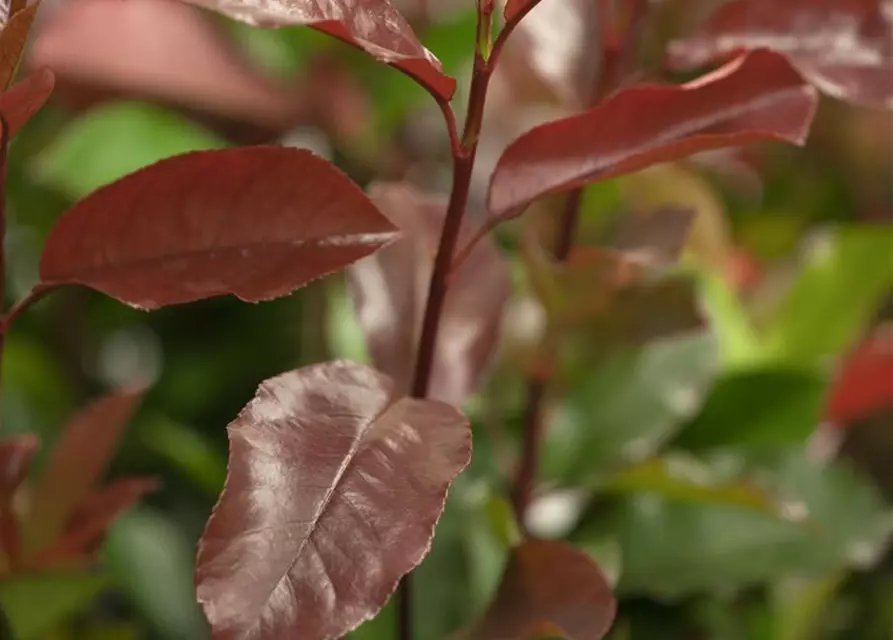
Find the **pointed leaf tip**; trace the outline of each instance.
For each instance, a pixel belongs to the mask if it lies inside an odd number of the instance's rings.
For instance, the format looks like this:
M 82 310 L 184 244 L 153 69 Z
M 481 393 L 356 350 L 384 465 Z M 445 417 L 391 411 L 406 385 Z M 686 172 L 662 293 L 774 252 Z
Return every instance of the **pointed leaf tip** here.
M 314 2 L 307 0 L 284 0 L 280 2 L 266 2 L 262 0 L 185 0 L 191 4 L 221 13 L 229 17 L 255 26 L 270 28 L 305 25 L 328 34 L 362 50 L 377 60 L 396 67 L 414 79 L 440 100 L 449 101 L 455 91 L 456 81 L 443 73 L 440 63 L 418 40 L 405 18 L 386 0 L 332 0 L 328 2 Z
M 758 50 L 733 61 L 721 68 L 686 85 L 640 85 L 619 92 L 598 106 L 584 113 L 536 127 L 512 143 L 499 160 L 492 176 L 488 196 L 488 205 L 491 215 L 498 218 L 509 218 L 520 214 L 528 204 L 542 196 L 572 189 L 594 182 L 637 171 L 654 164 L 671 161 L 705 150 L 770 140 L 803 145 L 818 103 L 816 93 L 783 56 L 766 50 Z
M 457 409 L 438 401 L 404 397 L 396 392 L 394 380 L 368 367 L 341 360 L 309 366 L 277 376 L 261 384 L 255 397 L 229 426 L 230 454 L 227 481 L 199 544 L 196 568 L 198 598 L 210 623 L 214 640 L 302 638 L 316 640 L 340 637 L 379 612 L 401 578 L 426 556 L 450 484 L 469 462 L 472 441 L 468 422 Z
M 43 285 L 78 284 L 95 289 L 133 306 L 147 310 L 231 293 L 250 303 L 280 297 L 377 250 L 397 237 L 395 228 L 346 175 L 325 160 L 306 150 L 268 146 L 193 152 L 169 158 L 135 172 L 87 196 L 60 218 L 47 240 L 39 268 Z

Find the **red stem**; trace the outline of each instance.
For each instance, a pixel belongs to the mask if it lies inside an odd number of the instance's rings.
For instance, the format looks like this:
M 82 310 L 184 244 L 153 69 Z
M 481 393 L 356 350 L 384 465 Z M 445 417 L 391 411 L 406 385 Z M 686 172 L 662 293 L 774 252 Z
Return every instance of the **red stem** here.
M 412 397 L 423 398 L 427 396 L 436 353 L 437 336 L 444 304 L 449 285 L 448 277 L 467 204 L 486 98 L 487 89 L 493 68 L 483 56 L 478 37 L 468 104 L 463 135 L 459 141 L 452 110 L 449 105 L 439 101 L 449 131 L 453 153 L 453 174 L 451 194 L 430 281 L 411 389 Z M 407 574 L 401 581 L 397 595 L 398 621 L 398 640 L 412 640 L 413 630 L 411 574 Z M 482 12 L 478 32 L 489 23 L 489 16 Z

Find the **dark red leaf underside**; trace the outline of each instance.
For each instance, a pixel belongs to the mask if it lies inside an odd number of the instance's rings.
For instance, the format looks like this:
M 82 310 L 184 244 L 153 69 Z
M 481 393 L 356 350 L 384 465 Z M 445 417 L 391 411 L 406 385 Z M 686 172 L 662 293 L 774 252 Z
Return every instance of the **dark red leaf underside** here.
M 585 553 L 561 541 L 529 540 L 513 550 L 494 601 L 473 631 L 467 635 L 468 640 L 513 640 L 530 637 L 539 628 L 559 629 L 564 637 L 574 640 L 600 640 L 608 633 L 616 613 L 616 603 L 607 580 L 593 560 Z
M 683 69 L 699 66 L 745 50 L 763 47 L 786 54 L 802 73 L 823 92 L 839 99 L 893 109 L 893 13 L 888 0 L 737 0 L 722 5 L 694 34 L 671 43 L 668 52 L 668 62 L 672 68 Z
M 450 100 L 455 89 L 455 80 L 443 73 L 439 62 L 418 40 L 404 17 L 386 0 L 331 0 L 323 3 L 306 0 L 283 0 L 279 2 L 268 2 L 264 0 L 185 0 L 192 4 L 214 10 L 237 20 L 256 26 L 269 28 L 304 25 L 326 33 L 363 50 L 374 58 L 397 68 L 413 78 L 441 100 Z
M 446 211 L 446 198 L 427 195 L 406 184 L 376 184 L 369 189 L 370 198 L 402 232 L 401 239 L 373 255 L 352 265 L 347 271 L 350 290 L 374 365 L 395 380 L 401 392 L 408 392 L 433 263 Z M 507 265 L 488 237 L 479 242 L 460 267 L 452 274 L 438 333 L 437 356 L 430 385 L 430 397 L 460 405 L 479 383 L 496 349 L 504 307 L 510 294 L 510 277 Z M 461 230 L 460 245 L 468 241 L 473 230 L 466 226 Z
M 101 481 L 116 450 L 124 429 L 134 412 L 141 398 L 141 391 L 122 391 L 105 396 L 82 410 L 69 422 L 51 451 L 41 474 L 36 480 L 30 495 L 28 518 L 29 534 L 27 542 L 30 550 L 37 550 L 56 538 L 64 529 L 70 517 Z
M 457 409 L 435 400 L 407 398 L 396 392 L 394 380 L 370 368 L 344 360 L 309 366 L 263 382 L 255 398 L 228 427 L 230 450 L 228 477 L 220 499 L 211 516 L 199 546 L 196 571 L 198 598 L 210 623 L 214 640 L 317 640 L 340 637 L 379 611 L 402 577 L 426 556 L 450 484 L 470 459 L 471 436 L 468 422 Z
M 886 326 L 860 345 L 844 362 L 832 391 L 825 414 L 828 421 L 840 426 L 849 425 L 855 421 L 869 417 L 888 407 L 893 407 L 893 326 Z
M 39 552 L 28 565 L 40 569 L 49 569 L 67 560 L 88 557 L 94 553 L 106 532 L 118 517 L 137 503 L 143 495 L 155 490 L 159 483 L 153 478 L 124 478 L 116 481 L 92 494 L 75 510 L 63 532 L 55 542 Z
M 805 141 L 815 111 L 817 99 L 815 92 L 780 54 L 759 49 L 689 84 L 680 86 L 640 85 L 619 92 L 600 105 L 579 115 L 538 126 L 512 143 L 501 157 L 491 179 L 487 203 L 492 215 L 503 219 L 519 215 L 529 203 L 542 196 L 572 189 L 597 181 L 640 170 L 650 165 L 674 160 L 705 150 L 770 140 L 801 144 Z
M 88 286 L 136 307 L 151 309 L 230 293 L 252 303 L 282 296 L 375 251 L 397 237 L 393 226 L 350 179 L 325 160 L 305 150 L 267 146 L 187 153 L 153 164 L 91 194 L 67 212 L 55 226 L 46 243 L 40 266 L 41 281 L 47 285 L 78 284 Z
M 52 93 L 55 81 L 53 73 L 47 69 L 40 69 L 31 73 L 22 80 L 14 85 L 7 91 L 0 93 L 0 111 L 7 123 L 10 137 L 22 128 L 44 105 Z

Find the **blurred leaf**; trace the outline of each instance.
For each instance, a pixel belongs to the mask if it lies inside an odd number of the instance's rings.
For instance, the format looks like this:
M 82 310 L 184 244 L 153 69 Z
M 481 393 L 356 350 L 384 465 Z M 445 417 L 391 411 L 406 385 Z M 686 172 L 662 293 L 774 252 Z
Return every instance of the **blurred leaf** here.
M 735 292 L 721 276 L 707 272 L 703 272 L 700 279 L 702 297 L 706 311 L 710 319 L 710 325 L 717 338 L 721 362 L 725 371 L 742 368 L 759 359 L 761 351 L 760 337 L 751 323 L 744 307 Z
M 481 620 L 461 638 L 488 640 L 496 638 L 521 638 L 535 632 L 544 622 L 560 630 L 566 637 L 575 640 L 598 640 L 606 635 L 614 620 L 616 605 L 608 582 L 592 558 L 564 542 L 530 539 L 513 549 L 496 597 Z
M 332 285 L 327 288 L 329 295 L 328 311 L 326 315 L 328 347 L 334 357 L 347 359 L 363 364 L 368 364 L 370 359 L 363 331 L 356 314 L 354 305 L 350 298 L 347 287 L 343 279 L 333 277 L 326 283 Z
M 620 91 L 596 107 L 584 113 L 536 127 L 513 142 L 502 154 L 492 175 L 487 200 L 491 216 L 501 219 L 517 216 L 533 201 L 545 195 L 571 190 L 589 183 L 640 170 L 648 166 L 688 156 L 695 152 L 765 140 L 803 144 L 809 129 L 818 98 L 782 56 L 766 51 L 757 51 L 732 62 L 709 76 L 683 86 L 641 85 Z
M 166 158 L 190 151 L 224 148 L 228 144 L 211 132 L 170 111 L 143 103 L 120 102 L 105 105 L 92 109 L 69 124 L 39 158 L 37 168 L 41 178 L 73 199 L 77 199 L 136 170 Z
M 76 284 L 91 287 L 132 306 L 146 310 L 229 294 L 254 302 L 278 298 L 371 253 L 396 238 L 395 228 L 344 173 L 309 150 L 269 146 L 192 152 L 163 160 L 99 189 L 67 211 L 47 238 L 40 264 L 41 286 Z
M 21 574 L 0 579 L 0 607 L 10 623 L 15 640 L 39 640 L 68 618 L 84 610 L 99 593 L 109 586 L 109 576 L 90 572 L 51 572 L 36 574 Z
M 728 374 L 719 379 L 702 410 L 680 433 L 675 444 L 693 451 L 726 446 L 739 449 L 747 447 L 776 447 L 804 443 L 821 422 L 824 401 L 828 386 L 823 377 L 808 371 L 773 369 L 751 369 Z
M 206 624 L 196 603 L 192 569 L 195 543 L 187 538 L 174 522 L 160 512 L 146 508 L 138 508 L 119 518 L 109 532 L 104 545 L 104 556 L 109 571 L 116 585 L 123 589 L 138 612 L 150 622 L 163 640 L 200 640 L 208 637 Z
M 584 380 L 580 379 L 554 417 L 547 433 L 543 457 L 543 477 L 565 483 L 581 482 L 594 477 L 607 466 L 625 459 L 647 458 L 683 422 L 698 410 L 711 385 L 715 371 L 715 340 L 707 333 L 653 342 L 642 347 L 605 354 L 600 363 L 588 362 Z
M 53 91 L 55 80 L 53 73 L 49 70 L 44 68 L 33 72 L 14 85 L 7 91 L 0 93 L 0 111 L 6 120 L 9 129 L 8 134 L 13 137 L 44 105 Z
M 726 204 L 722 196 L 706 178 L 686 164 L 676 163 L 666 163 L 649 167 L 642 171 L 625 176 L 617 180 L 628 207 L 644 210 L 655 210 L 670 206 L 684 206 L 695 210 L 695 217 L 687 238 L 685 257 L 694 261 L 697 266 L 719 272 L 725 267 L 731 249 L 732 233 L 726 211 Z
M 103 479 L 123 432 L 141 400 L 142 391 L 130 389 L 108 394 L 79 411 L 70 421 L 54 445 L 44 466 L 31 491 L 26 524 L 28 549 L 34 552 L 52 541 L 63 531 L 69 518 Z
M 889 6 L 878 0 L 788 0 L 780 4 L 774 0 L 738 0 L 722 4 L 694 34 L 670 43 L 668 60 L 677 69 L 692 68 L 748 49 L 767 48 L 787 55 L 802 73 L 821 90 L 836 98 L 884 108 L 893 107 L 893 20 L 889 19 Z
M 226 459 L 210 443 L 203 435 L 185 425 L 162 416 L 159 416 L 145 424 L 140 433 L 141 439 L 145 447 L 163 457 L 167 463 L 181 472 L 200 489 L 216 497 L 222 490 L 226 474 Z
M 400 391 L 409 393 L 415 365 L 415 357 L 428 297 L 430 280 L 447 206 L 446 198 L 429 195 L 404 183 L 378 183 L 368 189 L 370 199 L 401 232 L 401 238 L 372 255 L 351 265 L 347 271 L 349 289 L 374 365 L 396 381 Z M 430 377 L 428 396 L 460 406 L 481 382 L 498 345 L 503 311 L 510 294 L 510 279 L 506 263 L 489 238 L 484 238 L 450 276 L 450 287 L 444 302 L 437 341 L 437 356 Z M 474 232 L 466 226 L 460 232 L 460 245 L 469 240 Z
M 610 233 L 610 246 L 632 259 L 651 267 L 663 268 L 671 265 L 678 261 L 688 238 L 695 215 L 694 209 L 681 205 L 675 204 L 647 210 L 632 210 L 620 216 Z
M 49 568 L 59 565 L 70 559 L 78 559 L 92 556 L 110 526 L 120 515 L 133 507 L 143 495 L 158 488 L 158 482 L 150 478 L 121 478 L 96 491 L 80 504 L 72 514 L 56 541 L 38 552 L 31 564 L 36 567 Z
M 713 503 L 750 509 L 764 513 L 775 514 L 778 508 L 769 496 L 757 487 L 744 481 L 732 482 L 719 482 L 711 478 L 711 471 L 709 467 L 694 460 L 677 455 L 667 455 L 632 465 L 608 477 L 600 487 L 600 493 L 631 494 L 641 493 L 657 495 L 667 499 L 698 503 Z
M 867 226 L 842 228 L 813 244 L 800 274 L 767 331 L 765 342 L 766 357 L 772 360 L 810 365 L 829 355 L 837 355 L 851 345 L 868 323 L 881 302 L 882 296 L 893 288 L 893 228 L 888 225 Z
M 31 29 L 32 24 L 40 5 L 39 0 L 13 14 L 0 30 L 0 91 L 7 90 L 16 72 Z
M 54 426 L 69 416 L 74 407 L 75 400 L 67 378 L 52 349 L 47 345 L 24 332 L 13 332 L 5 338 L 3 357 L 3 381 L 4 401 L 0 407 L 4 432 L 23 430 L 35 430 L 45 437 L 52 435 L 47 426 Z M 8 419 L 3 410 L 10 409 L 15 396 L 20 396 L 28 409 L 34 412 L 34 423 Z
M 199 544 L 196 572 L 197 596 L 215 633 L 255 635 L 261 629 L 273 638 L 299 634 L 309 640 L 341 636 L 380 611 L 400 579 L 427 555 L 435 525 L 441 515 L 449 486 L 470 460 L 471 434 L 467 421 L 458 410 L 440 401 L 402 397 L 393 380 L 371 368 L 342 360 L 313 365 L 264 381 L 253 400 L 229 426 L 230 456 L 226 485 Z M 334 597 L 324 609 L 316 604 Z
M 888 323 L 877 328 L 840 362 L 830 398 L 826 404 L 825 418 L 838 425 L 851 424 L 860 419 L 869 418 L 886 408 L 893 407 L 893 323 Z
M 846 574 L 842 571 L 826 577 L 802 581 L 791 581 L 777 585 L 775 589 L 774 607 L 775 615 L 773 620 L 774 634 L 771 640 L 813 640 L 819 636 L 827 622 L 826 614 L 833 603 L 834 596 L 841 587 Z
M 872 562 L 877 556 L 891 530 L 890 517 L 874 489 L 845 468 L 835 466 L 824 468 L 809 460 L 799 450 L 780 457 L 771 473 L 766 468 L 761 475 L 767 491 L 780 497 L 782 508 L 792 515 L 790 520 L 784 520 L 737 508 L 665 500 L 653 495 L 634 497 L 623 505 L 617 522 L 624 551 L 624 571 L 620 584 L 621 591 L 678 597 L 711 590 L 734 589 L 785 576 L 822 573 Z
M 9 565 L 15 566 L 22 561 L 21 536 L 18 518 L 14 508 L 14 499 L 21 484 L 27 475 L 33 456 L 39 447 L 39 439 L 31 434 L 26 434 L 0 439 L 0 573 Z

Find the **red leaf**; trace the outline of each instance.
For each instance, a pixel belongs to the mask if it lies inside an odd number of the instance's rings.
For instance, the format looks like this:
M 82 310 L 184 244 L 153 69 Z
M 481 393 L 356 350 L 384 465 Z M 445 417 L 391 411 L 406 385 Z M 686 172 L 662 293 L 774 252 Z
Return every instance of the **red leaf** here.
M 440 63 L 418 40 L 404 17 L 386 0 L 332 0 L 328 2 L 316 2 L 309 0 L 283 0 L 279 2 L 268 2 L 261 0 L 184 0 L 190 3 L 216 11 L 235 19 L 255 26 L 270 28 L 305 25 L 335 37 L 364 51 L 374 58 L 397 68 L 412 77 L 440 100 L 449 101 L 455 89 L 455 80 L 442 72 Z
M 230 459 L 226 485 L 199 544 L 196 573 L 198 598 L 211 625 L 214 640 L 299 638 L 313 640 L 340 637 L 378 612 L 403 576 L 426 556 L 450 484 L 470 459 L 471 435 L 467 420 L 454 408 L 438 401 L 398 396 L 393 380 L 369 368 L 342 360 L 310 366 L 264 381 L 256 396 L 229 427 Z
M 864 342 L 844 361 L 831 394 L 825 414 L 827 420 L 839 426 L 843 426 L 868 417 L 887 407 L 893 407 L 893 325 L 879 330 L 869 339 Z
M 83 409 L 68 424 L 51 451 L 41 474 L 36 481 L 31 494 L 28 524 L 29 536 L 27 540 L 29 549 L 35 550 L 52 540 L 64 529 L 69 518 L 92 492 L 105 473 L 109 462 L 115 451 L 123 431 L 141 399 L 141 392 L 123 391 L 107 395 Z
M 395 379 L 401 392 L 408 392 L 432 269 L 446 210 L 446 198 L 428 196 L 405 184 L 379 184 L 369 188 L 370 197 L 403 233 L 403 238 L 372 256 L 356 263 L 348 269 L 348 283 L 374 364 L 379 369 Z M 510 293 L 510 278 L 507 265 L 489 239 L 483 239 L 452 276 L 438 335 L 437 355 L 430 386 L 430 397 L 459 405 L 476 388 L 496 349 L 503 310 Z M 473 232 L 466 226 L 460 238 L 460 245 L 468 241 Z
M 288 128 L 298 120 L 305 105 L 300 97 L 280 86 L 248 64 L 219 30 L 209 23 L 211 16 L 193 7 L 169 0 L 61 0 L 39 25 L 29 57 L 29 65 L 51 67 L 59 79 L 122 92 L 127 95 L 154 98 L 238 120 L 276 128 Z
M 88 286 L 138 308 L 151 309 L 229 293 L 253 302 L 279 297 L 369 254 L 395 238 L 394 228 L 357 186 L 331 164 L 305 150 L 275 147 L 251 147 L 188 153 L 158 162 L 94 192 L 68 211 L 56 225 L 47 240 L 40 266 L 41 279 L 46 285 L 77 284 Z
M 10 500 L 26 476 L 33 456 L 39 448 L 39 441 L 35 435 L 25 434 L 0 440 L 0 503 L 5 503 Z
M 26 476 L 33 456 L 39 447 L 39 441 L 35 436 L 28 434 L 8 438 L 0 441 L 0 544 L 12 566 L 17 566 L 21 553 L 19 524 L 13 508 L 14 495 Z
M 17 69 L 33 22 L 39 7 L 38 1 L 13 15 L 0 31 L 0 89 L 5 90 L 10 84 Z
M 40 551 L 29 563 L 29 567 L 43 570 L 53 568 L 65 560 L 88 557 L 95 552 L 97 546 L 109 528 L 119 516 L 132 507 L 145 494 L 158 488 L 158 482 L 151 478 L 126 478 L 114 482 L 88 497 L 74 512 L 61 536 L 51 545 Z
M 487 204 L 493 216 L 507 218 L 520 214 L 529 203 L 544 195 L 570 190 L 589 183 L 640 170 L 648 166 L 681 158 L 703 150 L 732 146 L 763 140 L 774 140 L 800 144 L 805 141 L 815 110 L 816 94 L 782 56 L 768 51 L 756 51 L 684 86 L 641 85 L 619 92 L 600 105 L 582 114 L 542 125 L 521 136 L 502 155 L 491 179 Z
M 7 91 L 0 94 L 0 111 L 7 123 L 10 137 L 23 127 L 43 106 L 52 93 L 55 81 L 53 73 L 47 69 L 40 69 L 30 74 Z
M 559 541 L 529 540 L 513 550 L 494 601 L 480 622 L 468 636 L 469 640 L 489 640 L 522 638 L 539 627 L 546 625 L 560 629 L 565 637 L 574 640 L 599 640 L 608 633 L 616 613 L 616 603 L 607 580 L 596 564 L 587 554 Z
M 893 11 L 886 0 L 736 0 L 722 5 L 695 34 L 671 43 L 668 53 L 669 64 L 678 69 L 700 66 L 716 59 L 758 47 L 771 49 L 787 55 L 801 72 L 822 91 L 837 98 L 870 105 L 893 108 Z

